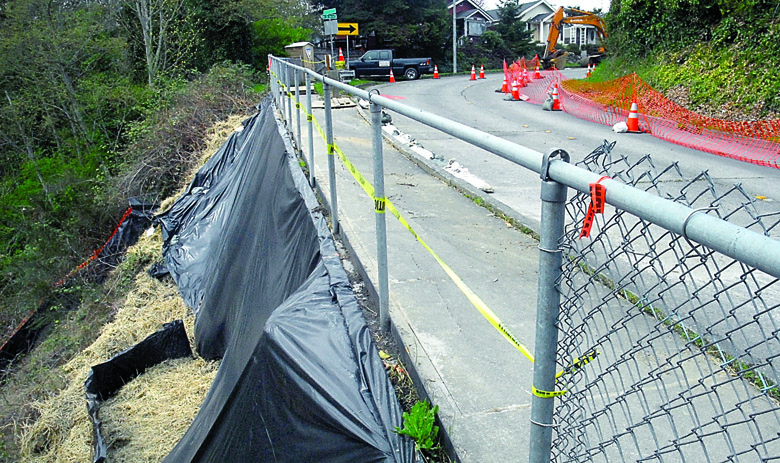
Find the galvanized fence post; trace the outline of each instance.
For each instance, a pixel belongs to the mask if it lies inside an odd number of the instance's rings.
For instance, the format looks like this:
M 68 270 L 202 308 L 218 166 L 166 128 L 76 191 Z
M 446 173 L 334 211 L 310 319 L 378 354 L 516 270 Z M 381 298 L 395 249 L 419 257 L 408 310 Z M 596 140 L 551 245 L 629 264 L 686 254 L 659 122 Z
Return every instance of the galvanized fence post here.
M 386 220 L 386 199 L 384 189 L 384 180 L 381 113 L 382 107 L 378 104 L 371 102 L 370 106 L 372 131 L 374 194 L 376 233 L 377 242 L 379 297 L 379 312 L 380 328 L 385 331 L 389 331 L 390 326 L 387 245 Z
M 278 79 L 278 59 L 272 59 L 271 66 L 269 76 L 269 80 L 274 101 L 278 108 L 278 98 L 279 90 L 277 81 Z
M 287 98 L 287 116 L 286 120 L 288 129 L 291 131 L 292 117 L 292 102 L 290 97 L 291 79 L 292 81 L 291 74 L 292 68 L 285 63 L 285 95 Z
M 328 160 L 329 181 L 332 225 L 332 231 L 335 235 L 339 233 L 338 209 L 337 199 L 335 167 L 335 150 L 333 138 L 332 110 L 331 105 L 331 89 L 329 83 L 323 82 L 324 105 L 326 129 L 326 137 Z
M 294 71 L 294 79 L 296 115 L 296 131 L 297 135 L 296 142 L 296 146 L 299 156 L 302 152 L 301 145 L 301 111 L 299 85 L 299 72 L 297 68 Z
M 557 324 L 559 311 L 560 295 L 557 287 L 561 276 L 562 255 L 559 242 L 564 233 L 565 205 L 567 190 L 566 186 L 549 179 L 548 170 L 551 158 L 559 156 L 568 163 L 569 154 L 562 150 L 554 150 L 543 158 L 541 173 L 542 182 L 541 191 L 541 222 L 537 311 L 533 378 L 529 457 L 529 463 L 549 463 L 550 459 L 553 421 L 554 401 L 556 396 L 555 385 L 558 329 Z
M 313 187 L 315 183 L 314 164 L 314 153 L 313 130 L 312 101 L 312 85 L 309 73 L 305 73 L 306 100 L 308 135 L 309 166 L 309 184 Z

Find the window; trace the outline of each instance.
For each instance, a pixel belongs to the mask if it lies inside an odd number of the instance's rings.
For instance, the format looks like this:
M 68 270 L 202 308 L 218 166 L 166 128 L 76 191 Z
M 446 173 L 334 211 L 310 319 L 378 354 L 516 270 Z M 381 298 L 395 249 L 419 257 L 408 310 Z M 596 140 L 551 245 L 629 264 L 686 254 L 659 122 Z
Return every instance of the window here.
M 379 52 L 375 51 L 368 51 L 364 56 L 364 60 L 369 61 L 374 61 L 379 59 Z
M 389 60 L 391 59 L 389 51 L 381 51 L 380 50 L 378 59 L 381 60 Z

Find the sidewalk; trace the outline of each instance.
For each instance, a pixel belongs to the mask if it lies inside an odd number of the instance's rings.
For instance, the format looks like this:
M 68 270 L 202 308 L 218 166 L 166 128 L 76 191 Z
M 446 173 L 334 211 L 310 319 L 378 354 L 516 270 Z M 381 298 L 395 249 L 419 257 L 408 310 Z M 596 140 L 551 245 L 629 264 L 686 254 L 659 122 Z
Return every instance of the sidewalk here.
M 532 363 L 496 331 L 452 282 L 436 261 L 392 215 L 387 214 L 390 309 L 394 332 L 409 355 L 405 362 L 416 383 L 439 409 L 439 416 L 460 461 L 465 463 L 527 461 L 531 394 Z M 535 327 L 538 257 L 537 242 L 411 162 L 387 143 L 383 144 L 386 194 L 413 228 L 428 244 L 490 308 L 532 353 Z M 376 295 L 377 279 L 374 204 L 337 157 L 335 161 L 341 236 L 348 242 L 371 294 Z M 354 107 L 333 110 L 334 141 L 363 175 L 371 181 L 373 161 L 369 125 Z M 315 177 L 326 201 L 330 199 L 325 143 L 314 129 Z M 308 141 L 304 114 L 301 145 L 306 153 Z M 314 116 L 324 129 L 324 111 L 315 109 Z M 473 194 L 479 191 L 464 185 Z

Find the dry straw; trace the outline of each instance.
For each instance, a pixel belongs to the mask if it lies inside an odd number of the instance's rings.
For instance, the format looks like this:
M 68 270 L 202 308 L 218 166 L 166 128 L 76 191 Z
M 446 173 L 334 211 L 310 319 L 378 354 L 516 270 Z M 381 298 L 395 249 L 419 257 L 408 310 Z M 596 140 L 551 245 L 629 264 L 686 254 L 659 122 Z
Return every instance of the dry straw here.
M 87 413 L 84 385 L 92 365 L 106 361 L 116 354 L 134 345 L 161 328 L 163 324 L 178 319 L 183 319 L 192 345 L 194 317 L 191 310 L 186 307 L 172 282 L 155 280 L 144 271 L 136 275 L 133 287 L 116 313 L 113 321 L 105 325 L 98 339 L 90 346 L 61 368 L 62 374 L 66 376 L 68 385 L 57 395 L 32 405 L 41 416 L 24 430 L 20 440 L 23 462 L 81 463 L 92 459 L 92 424 Z M 100 413 L 110 462 L 160 462 L 181 438 L 194 419 L 215 377 L 220 362 L 209 362 L 196 357 L 168 361 L 150 369 L 123 387 L 115 397 L 103 403 Z M 206 150 L 189 179 L 241 124 L 242 116 L 234 116 L 209 129 Z M 143 236 L 137 245 L 129 249 L 125 262 L 137 259 L 156 262 L 162 256 L 160 231 Z M 133 267 L 121 265 L 114 271 L 121 272 Z M 164 209 L 174 202 L 172 197 L 164 203 Z

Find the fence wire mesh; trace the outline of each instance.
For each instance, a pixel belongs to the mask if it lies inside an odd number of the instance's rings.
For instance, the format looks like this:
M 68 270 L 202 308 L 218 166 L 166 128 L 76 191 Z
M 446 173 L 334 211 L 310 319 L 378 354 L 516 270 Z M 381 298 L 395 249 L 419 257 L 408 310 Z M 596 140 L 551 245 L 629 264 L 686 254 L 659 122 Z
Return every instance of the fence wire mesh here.
M 780 460 L 780 285 L 778 279 L 610 206 L 604 215 L 598 215 L 590 238 L 578 239 L 590 198 L 580 192 L 567 202 L 567 227 L 562 242 L 564 257 L 557 361 L 562 368 L 595 349 L 599 354 L 591 363 L 559 379 L 559 388 L 568 390 L 556 406 L 552 461 L 767 462 Z M 614 146 L 606 143 L 578 165 L 707 213 L 774 238 L 780 233 L 780 212 L 774 204 L 753 198 L 739 185 L 723 187 L 704 172 L 692 179 L 686 179 L 676 165 L 657 169 L 649 155 L 635 162 L 611 152 Z

